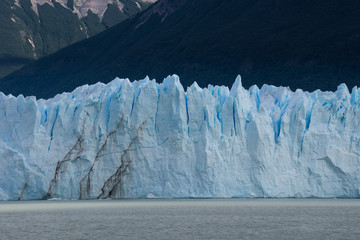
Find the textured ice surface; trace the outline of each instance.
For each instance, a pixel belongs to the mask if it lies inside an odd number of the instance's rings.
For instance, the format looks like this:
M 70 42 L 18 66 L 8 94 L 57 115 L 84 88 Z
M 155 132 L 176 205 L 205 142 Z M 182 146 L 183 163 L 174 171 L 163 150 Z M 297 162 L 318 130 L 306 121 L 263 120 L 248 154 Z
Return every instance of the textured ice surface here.
M 64 93 L 48 100 L 0 95 L 0 199 L 47 199 L 51 198 L 76 199 L 119 197 L 135 198 L 154 197 L 170 198 L 177 197 L 360 197 L 360 112 L 359 89 L 353 88 L 351 94 L 345 85 L 340 85 L 336 92 L 304 92 L 300 89 L 293 92 L 287 88 L 264 85 L 260 90 L 256 85 L 245 91 L 238 76 L 231 90 L 226 87 L 212 86 L 202 89 L 195 83 L 185 91 L 176 75 L 167 78 L 160 84 L 148 79 L 132 82 L 126 79 L 116 79 L 107 85 L 100 83 L 90 86 L 82 86 L 70 93 Z

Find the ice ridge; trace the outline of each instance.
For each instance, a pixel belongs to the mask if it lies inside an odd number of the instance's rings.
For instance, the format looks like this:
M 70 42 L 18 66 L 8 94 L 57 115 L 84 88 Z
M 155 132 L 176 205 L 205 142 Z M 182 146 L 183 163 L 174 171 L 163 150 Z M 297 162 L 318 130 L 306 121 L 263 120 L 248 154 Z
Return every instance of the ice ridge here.
M 161 84 L 149 79 L 131 82 L 127 79 L 116 79 L 107 84 L 100 83 L 78 87 L 73 92 L 60 94 L 48 100 L 0 94 L 0 200 L 17 200 L 58 198 L 67 199 L 138 198 L 154 197 L 167 198 L 210 197 L 360 197 L 360 110 L 359 89 L 355 86 L 350 93 L 345 84 L 340 85 L 336 92 L 323 92 L 319 90 L 311 93 L 298 89 L 294 92 L 288 88 L 265 85 L 260 88 L 254 86 L 247 90 L 242 87 L 240 75 L 231 88 L 210 85 L 206 88 L 200 88 L 196 82 L 185 91 L 177 75 L 167 77 Z

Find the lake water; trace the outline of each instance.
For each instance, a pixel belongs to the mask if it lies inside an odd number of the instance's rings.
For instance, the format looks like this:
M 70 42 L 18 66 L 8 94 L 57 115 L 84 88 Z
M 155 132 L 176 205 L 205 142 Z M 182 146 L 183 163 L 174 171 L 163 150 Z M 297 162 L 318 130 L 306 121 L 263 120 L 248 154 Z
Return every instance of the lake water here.
M 360 200 L 316 199 L 204 199 L 182 200 L 120 200 L 98 201 L 46 201 L 0 202 L 0 239 L 95 239 L 99 240 L 106 239 L 360 239 Z

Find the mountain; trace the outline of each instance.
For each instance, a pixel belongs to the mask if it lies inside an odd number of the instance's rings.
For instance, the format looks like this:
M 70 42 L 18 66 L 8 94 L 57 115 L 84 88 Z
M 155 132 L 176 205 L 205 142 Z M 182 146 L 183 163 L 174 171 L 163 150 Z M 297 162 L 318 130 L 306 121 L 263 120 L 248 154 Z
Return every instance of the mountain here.
M 320 0 L 286 1 L 272 0 L 161 0 L 144 12 L 105 31 L 98 35 L 70 46 L 49 56 L 39 60 L 0 80 L 0 90 L 6 93 L 30 95 L 47 98 L 64 91 L 71 91 L 78 86 L 99 81 L 108 82 L 117 76 L 140 79 L 147 75 L 160 79 L 170 74 L 176 73 L 182 77 L 184 86 L 188 86 L 195 80 L 203 87 L 210 83 L 230 86 L 234 77 L 239 73 L 243 78 L 243 84 L 247 88 L 254 84 L 261 86 L 265 83 L 281 86 L 289 86 L 293 90 L 300 88 L 311 91 L 318 89 L 334 91 L 342 81 L 350 87 L 359 84 L 360 72 L 360 14 L 360 2 L 356 0 L 341 1 L 337 0 L 324 1 Z
M 66 199 L 139 198 L 151 197 L 168 198 L 215 197 L 335 197 L 360 198 L 360 127 L 360 88 L 353 88 L 351 94 L 344 84 L 339 86 L 336 92 L 314 92 L 292 91 L 288 88 L 265 85 L 260 89 L 255 86 L 248 90 L 243 89 L 239 76 L 230 91 L 227 87 L 210 86 L 202 89 L 195 83 L 185 91 L 177 76 L 166 77 L 161 85 L 147 78 L 137 82 L 131 82 L 127 79 L 116 79 L 108 84 L 99 83 L 80 87 L 71 93 L 64 93 L 48 100 L 0 95 L 0 200 L 21 200 L 59 198 Z
M 0 6 L 0 78 L 21 67 L 25 64 L 54 52 L 73 43 L 94 35 L 120 22 L 145 9 L 156 0 L 49 0 L 1 0 Z

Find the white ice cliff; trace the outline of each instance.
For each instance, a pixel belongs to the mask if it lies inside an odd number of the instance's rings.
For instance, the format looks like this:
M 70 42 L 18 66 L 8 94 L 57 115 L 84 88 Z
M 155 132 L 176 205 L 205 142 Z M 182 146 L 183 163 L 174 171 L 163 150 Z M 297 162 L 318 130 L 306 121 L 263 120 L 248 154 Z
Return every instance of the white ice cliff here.
M 339 86 L 337 92 L 325 92 L 317 91 L 310 93 L 299 90 L 293 92 L 287 88 L 264 85 L 260 90 L 256 85 L 247 90 L 242 87 L 240 77 L 237 78 L 232 88 L 213 86 L 202 89 L 195 83 L 185 92 L 176 75 L 165 79 L 161 85 L 147 78 L 133 83 L 126 79 L 116 79 L 107 85 L 100 83 L 90 86 L 81 86 L 71 93 L 64 93 L 48 100 L 9 96 L 0 93 L 0 200 L 63 198 L 61 199 L 132 198 L 157 197 L 164 198 L 191 197 L 360 197 L 360 88 L 353 88 L 351 94 L 344 84 Z

